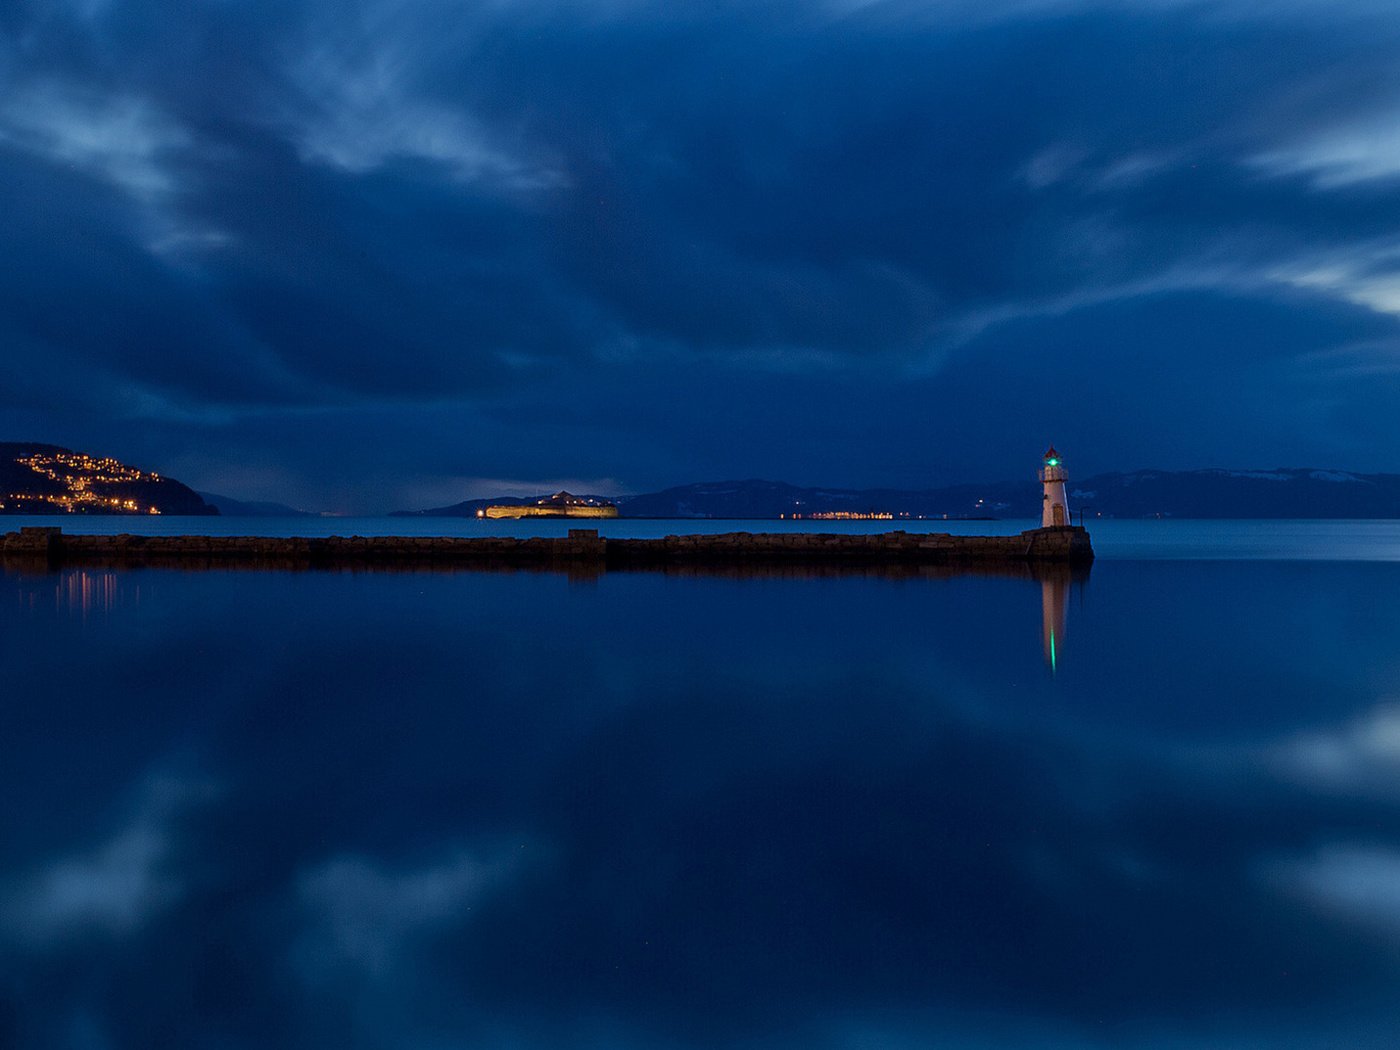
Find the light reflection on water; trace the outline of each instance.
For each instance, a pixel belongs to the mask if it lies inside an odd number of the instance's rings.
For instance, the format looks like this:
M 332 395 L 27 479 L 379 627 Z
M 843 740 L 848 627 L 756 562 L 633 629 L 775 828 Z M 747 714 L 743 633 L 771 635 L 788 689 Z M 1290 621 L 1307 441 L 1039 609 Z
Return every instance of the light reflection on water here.
M 129 580 L 129 586 L 124 586 L 128 581 L 123 575 L 111 570 L 97 571 L 78 569 L 61 573 L 55 589 L 54 601 L 57 607 L 75 611 L 85 616 L 95 611 L 108 614 L 129 602 L 133 605 L 140 604 L 141 586 L 139 579 Z
M 1059 657 L 1064 648 L 1067 624 L 1071 573 L 1067 571 L 1043 572 L 1040 577 L 1042 621 L 1042 649 L 1045 661 L 1053 673 L 1057 670 Z
M 1108 561 L 1082 579 L 1062 573 L 610 572 L 583 579 L 547 572 L 5 571 L 0 585 L 0 642 L 9 688 L 0 711 L 0 921 L 0 1044 L 9 1047 L 767 1046 L 1384 1046 L 1400 1021 L 1392 990 L 1400 973 L 1400 567 L 1339 561 Z
M 14 598 L 19 606 L 32 612 L 42 608 L 53 609 L 85 619 L 92 613 L 110 613 L 127 606 L 140 605 L 143 577 L 110 569 L 71 569 L 61 572 L 42 573 L 5 571 L 4 575 L 22 584 L 14 589 Z

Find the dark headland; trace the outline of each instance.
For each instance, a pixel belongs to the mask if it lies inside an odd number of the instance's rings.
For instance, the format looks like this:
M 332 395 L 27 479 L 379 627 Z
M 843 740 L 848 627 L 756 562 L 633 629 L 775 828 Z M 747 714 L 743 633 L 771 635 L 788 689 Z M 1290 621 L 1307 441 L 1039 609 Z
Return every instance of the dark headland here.
M 1064 526 L 1029 530 L 1009 536 L 965 536 L 897 531 L 865 535 L 818 533 L 735 533 L 674 535 L 656 539 L 605 538 L 594 529 L 572 529 L 564 538 L 460 537 L 272 537 L 68 535 L 58 527 L 30 527 L 0 535 L 0 558 L 42 560 L 51 565 L 140 564 L 197 567 L 225 565 L 330 566 L 440 564 L 493 567 L 591 564 L 611 569 L 646 568 L 692 565 L 830 565 L 981 566 L 1039 563 L 1084 564 L 1094 559 L 1090 538 L 1083 527 Z

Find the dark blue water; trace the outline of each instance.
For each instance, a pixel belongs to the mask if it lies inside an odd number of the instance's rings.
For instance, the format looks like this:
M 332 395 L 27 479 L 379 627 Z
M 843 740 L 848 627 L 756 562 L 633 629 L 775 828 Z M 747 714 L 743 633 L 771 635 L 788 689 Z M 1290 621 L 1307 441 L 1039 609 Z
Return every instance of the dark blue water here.
M 1400 1012 L 1400 565 L 1369 555 L 1376 537 L 1333 538 L 1334 557 L 1191 560 L 1101 559 L 1089 577 L 708 576 L 648 574 L 86 571 L 0 574 L 0 789 L 0 1047 L 516 1047 L 1392 1047 Z

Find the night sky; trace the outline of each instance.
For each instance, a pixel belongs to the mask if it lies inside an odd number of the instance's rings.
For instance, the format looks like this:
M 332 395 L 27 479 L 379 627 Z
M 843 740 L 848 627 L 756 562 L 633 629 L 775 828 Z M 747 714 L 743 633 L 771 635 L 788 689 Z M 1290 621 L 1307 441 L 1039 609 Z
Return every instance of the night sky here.
M 919 486 L 1029 476 L 1052 439 L 1079 475 L 1112 469 L 1304 466 L 1400 471 L 1400 23 L 1392 0 L 1053 1 L 1049 0 L 630 3 L 418 0 L 7 0 L 0 20 L 0 439 L 48 441 L 119 457 L 215 492 L 353 513 L 426 506 L 507 491 L 642 491 L 696 480 L 764 476 L 802 484 Z

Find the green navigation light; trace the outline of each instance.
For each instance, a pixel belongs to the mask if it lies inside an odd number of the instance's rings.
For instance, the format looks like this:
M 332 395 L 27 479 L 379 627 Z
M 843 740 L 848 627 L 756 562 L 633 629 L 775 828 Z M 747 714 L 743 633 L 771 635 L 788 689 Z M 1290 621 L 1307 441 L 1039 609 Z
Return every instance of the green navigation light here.
M 1055 458 L 1051 458 L 1046 461 L 1048 466 L 1055 466 L 1059 465 L 1059 459 Z

